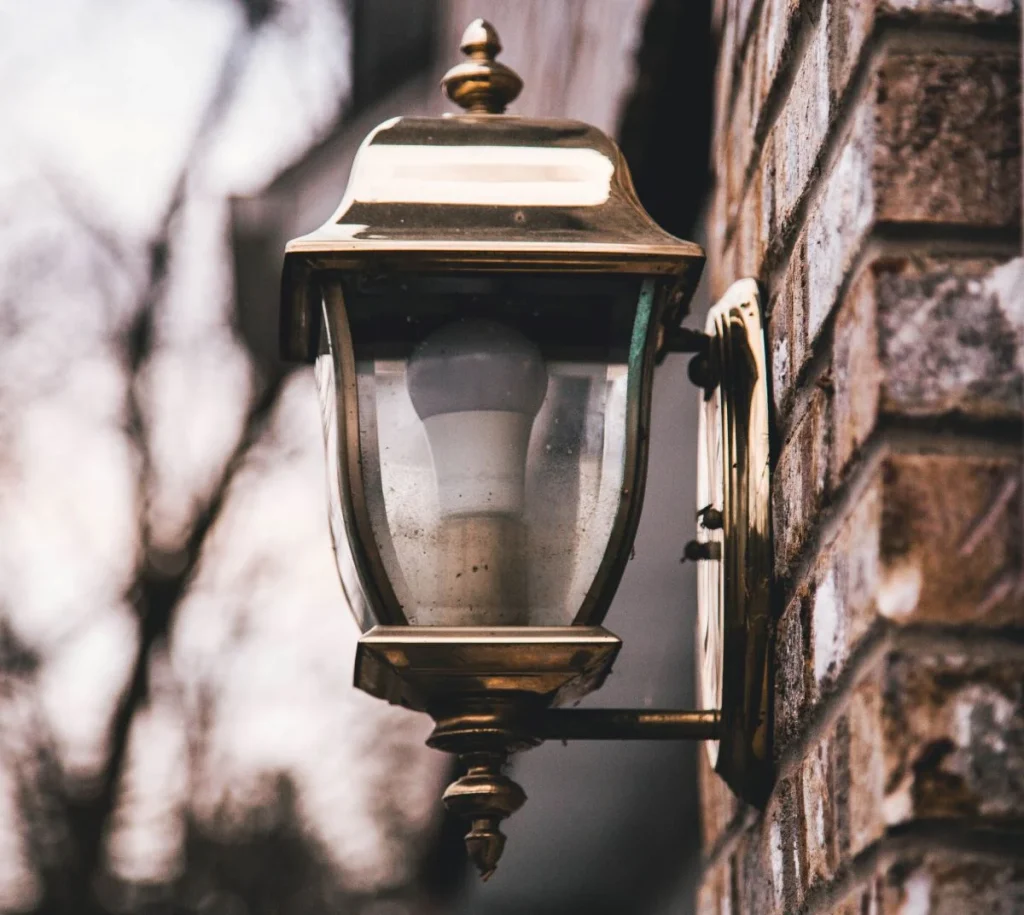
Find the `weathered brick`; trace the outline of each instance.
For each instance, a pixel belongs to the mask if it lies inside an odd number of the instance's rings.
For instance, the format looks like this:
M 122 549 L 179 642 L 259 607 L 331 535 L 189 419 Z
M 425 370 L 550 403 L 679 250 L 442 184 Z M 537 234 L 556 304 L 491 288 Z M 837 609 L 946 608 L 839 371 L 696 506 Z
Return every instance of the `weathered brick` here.
M 1008 22 L 1019 16 L 1019 3 L 1015 0 L 877 0 L 878 11 L 880 15 L 891 17 L 928 17 L 934 20 L 946 20 L 953 24 Z
M 799 778 L 784 778 L 777 783 L 765 811 L 761 836 L 752 835 L 751 847 L 759 852 L 755 857 L 748 853 L 744 881 L 744 896 L 747 907 L 743 911 L 763 911 L 788 912 L 797 910 L 802 902 L 806 867 L 803 857 L 803 844 L 801 839 L 800 794 Z M 770 891 L 771 909 L 764 909 Z M 762 857 L 767 850 L 767 858 Z
M 801 550 L 811 529 L 813 520 L 823 503 L 827 475 L 830 420 L 828 416 L 829 400 L 827 392 L 817 386 L 812 393 L 808 406 L 798 421 L 782 451 L 773 475 L 773 511 L 777 570 L 784 573 Z
M 745 184 L 746 175 L 754 154 L 752 112 L 754 86 L 753 77 L 755 62 L 747 57 L 742 63 L 731 115 L 725 131 L 726 206 L 727 222 L 731 229 L 737 225 Z
M 837 315 L 833 362 L 834 367 L 836 436 L 832 454 L 834 479 L 838 479 L 876 425 L 880 414 L 907 416 L 965 415 L 978 420 L 1020 417 L 1024 377 L 1016 328 L 1017 291 L 1002 278 L 1014 270 L 1024 273 L 1024 261 L 1001 265 L 989 258 L 881 256 L 865 266 L 852 285 Z
M 833 911 L 833 915 L 878 915 L 876 899 L 877 895 L 873 882 L 869 887 L 857 889 L 842 899 Z
M 737 18 L 736 40 L 738 49 L 743 49 L 747 39 L 752 16 L 757 5 L 758 0 L 736 0 Z
M 888 56 L 880 66 L 875 90 L 877 143 L 874 160 L 878 220 L 988 226 L 1019 226 L 1021 216 L 1020 115 L 1020 53 L 1016 48 L 1011 52 L 989 52 L 981 54 L 899 53 Z
M 810 575 L 792 600 L 803 608 L 800 615 L 791 603 L 780 626 L 778 687 L 783 691 L 775 706 L 785 724 L 794 713 L 789 705 L 803 709 L 820 701 L 846 667 L 850 655 L 883 619 L 900 625 L 926 623 L 996 627 L 1024 624 L 1024 602 L 1022 598 L 1021 463 L 1010 458 L 989 458 L 960 455 L 917 455 L 889 454 L 866 480 L 831 542 L 818 555 Z M 785 653 L 802 644 L 806 674 L 806 697 L 796 695 L 797 663 Z M 780 730 L 779 737 L 788 740 L 788 731 Z
M 757 80 L 758 90 L 756 95 L 755 122 L 760 124 L 765 104 L 774 86 L 790 60 L 800 21 L 800 0 L 765 0 L 759 27 Z
M 773 161 L 771 157 L 772 146 L 770 140 L 748 186 L 746 196 L 738 214 L 736 241 L 738 248 L 737 268 L 740 275 L 763 278 L 763 268 L 770 235 L 774 204 Z
M 833 802 L 837 795 L 835 788 L 835 736 L 830 732 L 805 754 L 800 776 L 801 790 L 801 826 L 806 854 L 806 867 L 804 877 L 804 892 L 810 888 L 828 881 L 834 876 L 838 863 L 838 849 L 835 811 Z
M 814 165 L 826 136 L 830 119 L 829 59 L 827 18 L 822 16 L 814 29 L 791 88 L 774 128 L 775 167 L 776 231 L 784 233 L 789 225 L 795 208 L 807 189 Z
M 1021 408 L 1022 372 L 1017 335 L 1020 302 L 1004 301 L 992 276 L 997 267 L 991 259 L 966 259 L 887 257 L 875 266 L 878 319 L 879 357 L 884 367 L 883 409 L 910 415 L 927 415 L 958 412 L 980 419 L 1020 415 Z
M 871 110 L 863 107 L 856 118 L 854 127 L 808 219 L 806 228 L 807 264 L 807 298 L 805 339 L 808 346 L 813 345 L 826 319 L 831 312 L 842 284 L 874 220 L 874 187 L 871 169 L 873 138 Z
M 877 4 L 876 0 L 861 0 L 861 2 L 834 2 L 829 5 L 828 10 L 831 45 L 830 76 L 830 88 L 833 98 L 841 97 L 849 83 L 863 52 L 866 38 L 873 28 Z
M 774 734 L 773 747 L 777 759 L 783 754 L 791 741 L 799 735 L 805 722 L 805 713 L 808 695 L 808 680 L 806 638 L 807 618 L 806 595 L 801 591 L 790 602 L 779 621 L 776 632 L 774 711 Z
M 701 814 L 702 844 L 705 851 L 711 850 L 739 816 L 743 805 L 719 776 L 713 772 L 703 745 L 698 750 L 698 780 L 701 802 Z
M 857 855 L 895 826 L 918 820 L 965 817 L 1012 822 L 1024 811 L 1024 660 L 983 661 L 970 659 L 966 650 L 959 654 L 923 647 L 886 654 L 860 683 L 849 701 L 849 786 L 848 791 L 849 855 Z
M 884 834 L 887 820 L 885 806 L 886 773 L 885 752 L 882 741 L 882 693 L 877 675 L 862 682 L 850 698 L 846 719 L 848 727 L 848 778 L 844 807 L 845 834 L 841 838 L 846 856 L 855 857 Z
M 793 297 L 786 294 L 786 287 L 783 283 L 782 291 L 776 294 L 770 303 L 767 317 L 766 340 L 772 380 L 772 397 L 776 415 L 780 417 L 784 415 L 792 390 L 791 348 L 793 303 Z
M 1016 225 L 1020 219 L 1019 69 L 1017 59 L 997 54 L 953 55 L 894 53 L 885 56 L 874 75 L 851 132 L 809 215 L 806 228 L 808 273 L 807 342 L 813 344 L 836 303 L 837 295 L 871 227 L 877 223 L 948 223 L 994 227 Z M 779 191 L 778 212 L 785 210 Z
M 807 871 L 803 847 L 800 810 L 801 791 L 799 774 L 797 777 L 781 779 L 776 785 L 765 811 L 764 821 L 766 826 L 769 870 L 765 870 L 763 865 L 755 872 L 748 871 L 748 881 L 753 882 L 759 879 L 764 883 L 766 874 L 771 874 L 770 884 L 773 904 L 776 912 L 793 912 L 800 908 L 804 897 L 805 875 Z M 754 894 L 749 890 L 748 902 L 754 902 Z
M 883 466 L 883 510 L 880 546 L 880 580 L 876 586 L 876 603 L 879 614 L 897 622 L 932 622 L 994 626 L 1024 623 L 1024 601 L 1021 594 L 1022 558 L 1021 462 L 1012 459 L 933 455 L 891 457 Z
M 787 421 L 792 391 L 806 358 L 805 338 L 807 270 L 805 236 L 801 235 L 792 252 L 773 304 L 769 324 L 769 357 L 772 363 L 773 397 L 777 415 L 782 422 Z
M 1022 568 L 1020 464 L 1008 458 L 892 454 L 884 460 L 865 484 L 834 537 L 817 558 L 806 582 L 792 595 L 776 631 L 776 754 L 781 754 L 796 735 L 809 710 L 825 698 L 847 666 L 851 655 L 880 622 L 964 624 L 998 627 L 1024 623 L 1024 602 L 1021 598 Z M 780 496 L 776 488 L 776 501 L 792 510 L 789 495 L 795 496 L 797 506 L 808 500 L 803 492 Z
M 831 458 L 831 475 L 834 483 L 838 483 L 849 463 L 855 459 L 877 423 L 883 375 L 879 355 L 876 303 L 877 297 L 873 271 L 869 269 L 862 272 L 850 288 L 836 319 L 833 354 L 834 413 L 834 437 Z
M 1024 660 L 984 663 L 953 656 L 931 659 L 901 655 L 893 659 L 886 672 L 884 722 L 891 749 L 887 756 L 887 805 L 891 811 L 910 809 L 916 817 L 973 816 L 1010 819 L 1024 811 Z
M 861 0 L 861 2 L 837 2 L 830 4 L 832 43 L 832 83 L 834 96 L 846 87 L 857 64 L 864 54 L 867 42 L 877 25 L 896 20 L 925 23 L 947 23 L 953 27 L 974 23 L 992 24 L 1001 22 L 1010 25 L 1019 13 L 1017 0 Z
M 926 854 L 904 856 L 887 867 L 886 871 L 866 895 L 867 904 L 861 911 L 879 915 L 910 915 L 917 913 L 932 915 L 1012 915 L 1024 911 L 1024 862 L 1009 860 L 999 861 L 950 852 L 931 852 Z
M 865 638 L 876 618 L 874 608 L 879 579 L 879 548 L 882 511 L 881 481 L 876 478 L 868 483 L 844 520 L 831 544 L 819 554 L 804 592 L 807 609 L 806 664 L 808 673 L 807 688 L 807 703 L 817 703 L 833 686 L 846 667 L 850 654 Z
M 697 915 L 732 915 L 730 891 L 730 878 L 731 859 L 727 856 L 716 860 L 711 866 L 706 868 L 702 874 L 697 896 Z
M 722 290 L 740 273 L 759 275 L 769 287 L 767 330 L 776 421 L 782 443 L 771 479 L 777 574 L 785 591 L 774 643 L 774 755 L 783 772 L 765 813 L 735 837 L 729 906 L 752 915 L 816 909 L 854 858 L 881 841 L 883 866 L 832 908 L 844 915 L 971 910 L 957 887 L 973 885 L 974 861 L 955 879 L 918 852 L 890 870 L 892 828 L 941 816 L 1019 823 L 1024 802 L 1023 667 L 1003 648 L 984 661 L 999 632 L 1024 625 L 1021 461 L 978 444 L 984 421 L 1013 422 L 1021 415 L 1022 363 L 1018 337 L 1024 264 L 1015 290 L 1010 268 L 981 243 L 1016 230 L 1020 207 L 1019 51 L 996 38 L 995 22 L 1016 29 L 1017 5 L 1009 0 L 863 0 L 855 3 L 763 0 L 736 66 L 728 119 L 719 127 L 715 153 L 722 179 L 712 206 L 719 262 L 711 271 Z M 901 452 L 911 441 L 888 432 L 907 418 L 950 419 L 942 448 L 963 417 L 974 424 L 972 447 L 918 455 Z M 968 239 L 975 228 L 995 229 L 953 255 L 928 226 L 947 227 L 951 238 Z M 1012 883 L 992 872 L 997 885 L 984 910 L 998 913 L 1013 897 Z M 905 27 L 888 28 L 896 18 L 929 26 L 927 42 Z M 987 23 L 966 40 L 953 29 L 964 22 Z M 970 629 L 987 635 L 950 641 Z

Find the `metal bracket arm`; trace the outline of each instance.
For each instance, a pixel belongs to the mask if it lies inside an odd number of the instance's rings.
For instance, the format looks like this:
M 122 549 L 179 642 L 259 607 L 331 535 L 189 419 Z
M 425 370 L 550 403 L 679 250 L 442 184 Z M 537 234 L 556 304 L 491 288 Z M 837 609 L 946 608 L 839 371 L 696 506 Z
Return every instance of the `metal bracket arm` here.
M 720 712 L 716 710 L 651 710 L 629 709 L 547 709 L 539 715 L 536 737 L 546 740 L 715 740 L 719 738 Z

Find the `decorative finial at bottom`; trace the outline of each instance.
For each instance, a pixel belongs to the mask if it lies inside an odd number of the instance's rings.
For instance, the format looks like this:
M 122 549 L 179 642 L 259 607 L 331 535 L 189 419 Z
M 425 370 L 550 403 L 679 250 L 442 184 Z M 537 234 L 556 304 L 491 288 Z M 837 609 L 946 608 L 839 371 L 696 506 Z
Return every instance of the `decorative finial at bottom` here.
M 467 767 L 466 773 L 450 785 L 443 796 L 446 807 L 455 814 L 471 822 L 471 827 L 465 838 L 467 851 L 485 882 L 493 875 L 504 848 L 506 838 L 499 828 L 500 822 L 520 808 L 527 798 L 523 789 L 501 772 L 508 755 L 498 752 L 479 752 L 464 755 L 459 758 Z

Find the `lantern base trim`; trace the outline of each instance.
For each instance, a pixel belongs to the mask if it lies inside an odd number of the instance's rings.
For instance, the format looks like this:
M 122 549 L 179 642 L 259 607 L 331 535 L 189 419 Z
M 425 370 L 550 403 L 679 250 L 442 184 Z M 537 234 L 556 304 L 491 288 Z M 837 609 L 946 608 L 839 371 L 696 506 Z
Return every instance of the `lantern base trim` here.
M 358 643 L 354 676 L 356 687 L 393 704 L 428 712 L 444 706 L 449 698 L 459 700 L 470 695 L 504 695 L 531 696 L 548 705 L 574 700 L 598 688 L 607 677 L 621 645 L 620 639 L 601 627 L 446 627 L 376 626 L 363 636 Z

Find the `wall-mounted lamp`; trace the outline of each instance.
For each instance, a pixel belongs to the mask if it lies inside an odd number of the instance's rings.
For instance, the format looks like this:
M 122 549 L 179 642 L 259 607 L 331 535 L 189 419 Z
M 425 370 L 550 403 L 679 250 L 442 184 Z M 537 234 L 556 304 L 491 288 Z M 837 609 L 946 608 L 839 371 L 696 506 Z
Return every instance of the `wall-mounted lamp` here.
M 447 806 L 470 821 L 467 849 L 485 878 L 492 873 L 506 841 L 498 826 L 526 797 L 502 771 L 510 753 L 550 739 L 704 739 L 715 768 L 738 793 L 757 803 L 770 782 L 767 654 L 771 568 L 767 381 L 758 291 L 754 281 L 739 281 L 712 311 L 703 334 L 679 327 L 704 263 L 703 250 L 662 231 L 640 207 L 621 153 L 605 134 L 581 122 L 503 116 L 523 83 L 495 58 L 501 47 L 493 27 L 480 19 L 468 27 L 461 47 L 470 59 L 447 73 L 443 88 L 467 113 L 443 118 L 396 118 L 378 127 L 362 144 L 339 210 L 322 228 L 286 246 L 280 331 L 286 358 L 315 362 L 327 433 L 331 524 L 342 583 L 364 631 L 356 658 L 355 685 L 377 697 L 430 714 L 437 723 L 429 744 L 459 755 L 466 772 L 444 792 Z M 652 378 L 659 355 L 671 351 L 695 352 L 690 374 L 702 394 L 697 534 L 685 556 L 698 562 L 700 691 L 703 711 L 562 709 L 558 706 L 600 687 L 611 668 L 621 641 L 601 626 L 628 559 L 639 517 L 646 475 Z

